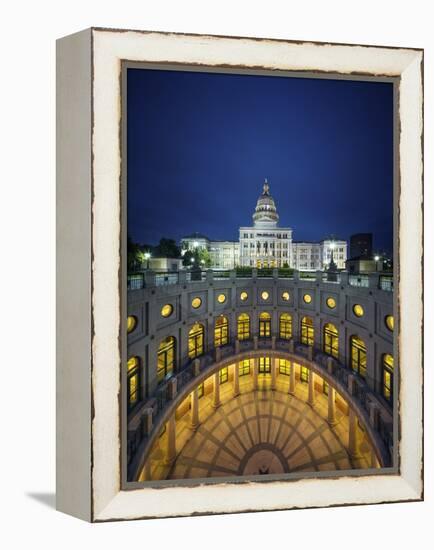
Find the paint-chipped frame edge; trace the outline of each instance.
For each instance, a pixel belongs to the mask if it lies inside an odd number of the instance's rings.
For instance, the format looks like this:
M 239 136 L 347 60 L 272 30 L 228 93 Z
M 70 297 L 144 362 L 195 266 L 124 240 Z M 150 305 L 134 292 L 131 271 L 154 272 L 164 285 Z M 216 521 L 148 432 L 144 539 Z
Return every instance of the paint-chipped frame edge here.
M 57 44 L 57 187 L 57 346 L 57 508 L 88 521 L 101 521 L 363 504 L 423 500 L 423 369 L 422 365 L 423 321 L 423 50 L 235 37 L 224 37 L 93 28 L 59 40 Z M 400 474 L 385 476 L 236 484 L 227 483 L 189 487 L 150 488 L 120 491 L 120 347 L 119 343 L 121 276 L 120 251 L 120 79 L 121 61 L 125 60 L 244 67 L 258 69 L 341 73 L 348 75 L 394 76 L 400 78 L 399 126 L 400 132 L 400 219 L 399 236 L 400 258 L 398 294 L 402 319 L 399 337 L 399 350 L 402 368 L 400 390 Z

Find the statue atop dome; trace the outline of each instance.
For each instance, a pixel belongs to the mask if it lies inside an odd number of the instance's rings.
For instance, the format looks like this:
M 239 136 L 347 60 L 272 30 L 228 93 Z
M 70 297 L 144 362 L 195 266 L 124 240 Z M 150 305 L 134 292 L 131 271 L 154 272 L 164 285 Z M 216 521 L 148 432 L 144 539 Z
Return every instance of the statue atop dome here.
M 269 186 L 267 178 L 266 177 L 264 182 L 263 189 L 263 195 L 269 195 Z
M 270 187 L 267 179 L 265 179 L 263 186 L 263 193 L 259 196 L 253 217 L 254 226 L 256 227 L 271 228 L 276 227 L 279 219 L 273 197 L 270 194 Z

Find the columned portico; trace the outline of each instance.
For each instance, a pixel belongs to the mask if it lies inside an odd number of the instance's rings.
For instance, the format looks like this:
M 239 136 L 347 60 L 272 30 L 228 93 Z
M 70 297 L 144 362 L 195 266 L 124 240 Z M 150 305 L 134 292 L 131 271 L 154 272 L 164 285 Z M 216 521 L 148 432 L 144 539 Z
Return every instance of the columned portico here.
M 220 380 L 219 371 L 217 371 L 213 376 L 213 400 L 212 405 L 215 409 L 219 407 L 221 403 L 220 398 Z
M 336 415 L 336 392 L 334 388 L 330 386 L 328 388 L 328 417 L 327 419 L 330 426 L 334 426 L 337 424 Z
M 256 356 L 253 360 L 253 389 L 256 390 L 258 389 L 258 378 L 259 364 L 259 360 Z
M 349 406 L 348 423 L 349 421 L 348 444 L 348 450 L 351 457 L 355 459 L 360 458 L 361 455 L 359 449 L 358 432 L 358 428 L 357 424 L 358 422 L 357 417 L 354 410 Z
M 313 407 L 315 403 L 315 398 L 314 377 L 314 373 L 311 369 L 309 372 L 308 389 L 308 404 Z
M 234 363 L 233 376 L 233 395 L 234 397 L 238 396 L 240 391 L 239 388 L 239 367 L 238 363 Z
M 191 414 L 191 428 L 193 431 L 196 430 L 199 425 L 199 404 L 198 389 L 197 387 L 191 392 L 190 396 Z
M 171 464 L 175 461 L 176 457 L 176 425 L 175 414 L 173 413 L 169 418 L 166 424 L 167 436 L 167 447 L 166 458 L 165 460 L 166 464 Z
M 277 359 L 272 359 L 271 364 L 271 389 L 274 391 L 276 388 L 276 374 L 279 360 Z
M 295 373 L 295 366 L 294 362 L 291 362 L 290 365 L 290 373 L 289 392 L 292 395 L 296 394 L 295 393 L 296 380 Z

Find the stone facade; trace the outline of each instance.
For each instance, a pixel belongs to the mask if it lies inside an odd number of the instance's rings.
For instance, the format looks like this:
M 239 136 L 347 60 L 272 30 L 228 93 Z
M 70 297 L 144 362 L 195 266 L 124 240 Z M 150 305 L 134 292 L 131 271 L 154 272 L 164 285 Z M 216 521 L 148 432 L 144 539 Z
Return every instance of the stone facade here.
M 393 298 L 392 285 L 385 285 L 381 274 L 372 274 L 363 278 L 340 273 L 337 281 L 327 281 L 327 273 L 319 272 L 305 279 L 297 271 L 292 278 L 279 278 L 278 269 L 273 269 L 273 276 L 260 278 L 254 269 L 252 278 L 237 277 L 234 271 L 227 277 L 220 277 L 210 270 L 200 281 L 187 281 L 187 272 L 181 272 L 172 284 L 160 284 L 150 275 L 144 288 L 128 292 L 128 315 L 135 319 L 135 326 L 128 336 L 128 358 L 136 357 L 140 366 L 140 399 L 128 415 L 128 429 L 131 455 L 141 452 L 139 444 L 146 412 L 155 408 L 157 395 L 174 396 L 182 390 L 182 383 L 194 387 L 190 371 L 197 377 L 197 383 L 216 379 L 209 369 L 236 364 L 244 357 L 285 357 L 311 369 L 323 364 L 322 370 L 316 372 L 318 381 L 332 373 L 326 357 L 330 358 L 338 369 L 327 383 L 346 399 L 360 419 L 366 417 L 375 427 L 381 415 L 384 435 L 386 421 L 391 427 L 392 405 L 383 397 L 384 383 L 383 363 L 385 355 L 393 356 L 393 329 L 385 321 L 393 315 Z M 163 381 L 157 377 L 159 346 L 169 338 L 174 340 L 174 368 Z M 351 340 L 356 335 L 366 346 L 366 370 L 362 379 L 352 368 Z M 203 329 L 203 348 L 197 359 L 191 359 L 189 338 L 191 329 L 199 324 Z M 334 325 L 337 336 L 337 352 L 333 358 L 326 353 L 326 327 Z M 216 344 L 216 330 L 221 319 L 227 322 L 227 343 L 221 347 Z M 247 315 L 249 320 L 249 338 L 245 341 L 239 341 L 239 320 L 241 315 Z M 310 347 L 302 344 L 303 322 L 308 317 L 312 323 L 312 342 Z M 290 317 L 291 330 L 290 339 L 282 337 L 281 322 L 283 314 Z M 269 332 L 265 338 L 261 338 L 261 316 L 264 312 L 269 316 Z M 363 406 L 351 401 L 351 395 L 365 395 Z M 355 392 L 353 384 L 361 388 Z M 299 381 L 302 374 L 300 370 L 297 375 Z M 188 374 L 184 381 L 183 371 Z

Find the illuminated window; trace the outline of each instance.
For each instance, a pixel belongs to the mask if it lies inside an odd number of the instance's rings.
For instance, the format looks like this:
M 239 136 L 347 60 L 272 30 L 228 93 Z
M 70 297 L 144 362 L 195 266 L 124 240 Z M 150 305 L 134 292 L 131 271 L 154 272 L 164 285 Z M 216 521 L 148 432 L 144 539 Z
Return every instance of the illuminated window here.
M 383 354 L 382 359 L 382 372 L 383 386 L 382 391 L 383 395 L 387 400 L 391 402 L 393 397 L 393 380 L 394 360 L 392 355 L 388 354 Z
M 250 338 L 250 319 L 249 315 L 245 314 L 241 314 L 238 318 L 237 327 L 237 334 L 238 340 L 246 340 Z
M 332 297 L 328 297 L 326 301 L 327 306 L 331 309 L 334 309 L 336 306 L 336 302 L 334 298 Z
M 351 366 L 352 370 L 358 374 L 364 379 L 366 375 L 367 353 L 366 348 L 364 341 L 357 336 L 351 336 L 350 341 L 350 348 Z
M 222 368 L 219 372 L 219 378 L 220 384 L 221 384 L 228 381 L 228 367 L 224 367 L 226 368 Z
M 240 298 L 242 301 L 246 301 L 248 297 L 248 293 L 244 291 L 242 293 L 241 291 Z
M 289 301 L 290 297 L 290 296 L 289 292 L 286 291 L 282 293 L 282 300 L 287 301 Z
M 285 359 L 279 359 L 279 373 L 285 375 L 289 376 L 290 374 L 290 361 Z
M 290 339 L 292 336 L 292 318 L 289 314 L 285 313 L 284 313 L 280 315 L 279 322 L 279 337 L 283 339 Z
M 248 359 L 242 360 L 244 361 L 239 362 L 239 376 L 242 376 L 250 374 L 251 362 L 252 361 Z
M 301 366 L 300 371 L 300 380 L 307 383 L 309 380 L 309 370 L 307 367 L 303 366 Z
M 193 359 L 203 354 L 204 352 L 204 328 L 202 324 L 195 323 L 189 332 L 188 345 L 188 350 L 189 358 Z
M 157 374 L 157 378 L 159 384 L 165 379 L 172 374 L 175 369 L 176 357 L 176 341 L 174 337 L 170 336 L 165 339 L 161 341 L 158 349 Z
M 172 315 L 173 311 L 173 306 L 170 304 L 166 304 L 162 307 L 161 311 L 161 315 L 164 317 L 168 317 Z
M 387 328 L 391 331 L 395 330 L 394 329 L 394 317 L 391 315 L 387 315 L 385 318 L 385 323 Z
M 225 346 L 228 342 L 228 318 L 222 315 L 217 318 L 215 322 L 214 339 L 214 344 L 217 348 L 217 346 Z
M 138 357 L 133 356 L 128 360 L 127 365 L 127 377 L 128 399 L 128 410 L 131 410 L 138 402 L 140 398 L 140 387 L 141 379 L 140 366 L 140 362 Z
M 201 298 L 197 297 L 196 297 L 192 300 L 191 304 L 194 309 L 198 309 L 201 306 L 202 302 Z
M 136 328 L 137 324 L 137 318 L 134 316 L 128 316 L 127 319 L 127 333 L 130 333 Z
M 198 398 L 201 398 L 204 394 L 204 383 L 201 383 L 197 388 Z
M 267 291 L 263 291 L 261 294 L 261 296 L 262 300 L 267 301 L 269 297 L 269 293 Z
M 353 311 L 354 315 L 358 317 L 362 317 L 364 315 L 364 311 L 363 307 L 359 304 L 357 304 L 353 306 Z
M 266 312 L 262 312 L 259 316 L 259 336 L 262 337 L 270 337 L 271 335 L 271 318 L 270 314 Z
M 332 324 L 328 323 L 324 327 L 324 352 L 329 355 L 337 359 L 339 355 L 339 350 L 338 331 L 336 327 Z
M 218 295 L 217 300 L 220 304 L 223 304 L 226 300 L 226 295 L 222 293 Z
M 271 373 L 271 358 L 269 357 L 260 357 L 259 360 L 259 374 L 264 374 Z
M 314 331 L 313 322 L 312 318 L 308 317 L 303 317 L 301 321 L 301 343 L 306 345 L 313 346 L 314 340 Z
M 311 295 L 309 294 L 304 294 L 303 299 L 304 302 L 308 304 L 311 303 L 312 299 Z
M 329 389 L 329 385 L 326 381 L 326 380 L 323 379 L 323 391 L 324 395 L 327 395 L 328 397 Z

